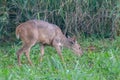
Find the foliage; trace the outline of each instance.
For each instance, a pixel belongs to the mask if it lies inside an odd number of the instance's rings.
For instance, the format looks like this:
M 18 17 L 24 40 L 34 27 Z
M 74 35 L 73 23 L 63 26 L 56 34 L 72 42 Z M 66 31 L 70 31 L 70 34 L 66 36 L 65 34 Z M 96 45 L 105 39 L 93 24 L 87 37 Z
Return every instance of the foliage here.
M 5 41 L 6 41 L 10 39 L 8 38 L 13 38 L 14 40 L 14 34 L 16 26 L 20 24 L 22 22 L 24 22 L 31 19 L 39 19 L 47 21 L 59 25 L 62 30 L 64 34 L 68 35 L 75 35 L 78 37 L 79 37 L 83 34 L 86 36 L 90 36 L 92 35 L 96 37 L 112 37 L 112 38 L 117 34 L 118 36 L 120 31 L 119 28 L 120 23 L 119 19 L 120 15 L 119 16 L 120 9 L 119 4 L 120 4 L 119 0 L 1 0 L 0 3 L 0 40 Z
M 119 56 L 120 51 L 120 47 L 119 42 L 120 44 L 120 38 L 116 37 L 116 39 L 112 41 L 111 41 L 107 39 L 97 40 L 93 38 L 87 39 L 86 38 L 86 37 L 90 36 L 107 38 L 108 37 L 114 38 L 116 35 L 120 36 L 120 19 L 119 21 L 120 13 L 119 15 L 120 9 L 120 1 L 118 0 L 0 0 L 0 75 L 0 80 L 120 80 L 120 54 Z M 55 24 L 59 26 L 62 30 L 65 35 L 76 35 L 79 39 L 83 36 L 85 36 L 85 40 L 84 38 L 80 39 L 83 40 L 81 44 L 83 48 L 84 52 L 83 56 L 79 57 L 73 54 L 72 54 L 71 50 L 65 49 L 62 52 L 65 60 L 64 64 L 63 61 L 62 63 L 59 57 L 56 53 L 55 49 L 50 47 L 46 47 L 43 62 L 39 62 L 39 47 L 38 45 L 33 47 L 30 55 L 31 59 L 34 64 L 34 66 L 30 66 L 26 60 L 26 58 L 23 54 L 22 58 L 21 56 L 23 65 L 20 68 L 17 64 L 17 59 L 16 54 L 15 54 L 19 47 L 19 44 L 11 43 L 11 41 L 15 42 L 15 30 L 16 26 L 20 24 L 22 22 L 33 19 L 39 19 L 47 21 Z M 93 51 L 89 49 L 92 45 L 95 49 Z M 2 43 L 1 45 L 1 42 L 5 42 L 3 41 L 7 42 L 8 41 L 7 45 Z
M 17 45 L 6 46 L 0 47 L 0 79 L 3 80 L 120 80 L 120 54 L 119 56 L 120 50 L 119 51 L 120 45 L 118 45 L 120 42 L 120 38 L 116 38 L 118 39 L 111 41 L 107 39 L 97 40 L 91 39 L 87 39 L 81 42 L 84 42 L 81 44 L 84 50 L 84 52 L 83 56 L 80 57 L 75 55 L 76 54 L 72 54 L 71 50 L 67 49 L 64 49 L 63 52 L 62 51 L 65 61 L 64 63 L 63 63 L 56 52 L 54 48 L 50 47 L 46 47 L 45 50 L 45 54 L 43 58 L 43 61 L 41 62 L 38 61 L 40 56 L 39 51 L 39 45 L 37 45 L 32 48 L 30 56 L 32 61 L 34 64 L 34 66 L 30 66 L 27 61 L 25 55 L 24 55 L 21 57 L 22 61 L 22 65 L 20 68 L 17 63 L 17 58 L 15 53 L 18 49 L 19 44 Z M 87 50 L 89 51 L 85 51 L 86 49 L 87 48 L 92 45 L 96 48 L 94 51 Z

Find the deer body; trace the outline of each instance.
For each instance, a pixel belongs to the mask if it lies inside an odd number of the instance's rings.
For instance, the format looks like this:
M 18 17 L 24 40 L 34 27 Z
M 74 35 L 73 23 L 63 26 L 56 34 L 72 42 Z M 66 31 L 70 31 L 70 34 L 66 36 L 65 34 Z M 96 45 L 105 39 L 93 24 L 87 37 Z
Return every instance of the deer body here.
M 72 48 L 74 52 L 75 51 L 78 55 L 81 55 L 82 53 L 82 51 L 79 45 L 79 44 L 76 43 L 74 38 L 66 38 L 65 35 L 64 36 L 60 28 L 56 25 L 40 20 L 31 20 L 20 24 L 16 29 L 16 34 L 17 38 L 20 38 L 22 40 L 23 44 L 22 48 L 20 48 L 17 52 L 18 64 L 21 65 L 20 56 L 22 53 L 26 53 L 25 54 L 27 58 L 29 63 L 32 64 L 31 60 L 30 59 L 29 54 L 31 47 L 37 43 L 41 43 L 41 55 L 40 59 L 41 61 L 44 54 L 44 46 L 46 45 L 50 45 L 54 47 L 55 47 L 55 48 L 57 52 L 60 56 L 63 61 L 63 58 L 61 52 L 61 46 L 66 46 L 64 47 Z

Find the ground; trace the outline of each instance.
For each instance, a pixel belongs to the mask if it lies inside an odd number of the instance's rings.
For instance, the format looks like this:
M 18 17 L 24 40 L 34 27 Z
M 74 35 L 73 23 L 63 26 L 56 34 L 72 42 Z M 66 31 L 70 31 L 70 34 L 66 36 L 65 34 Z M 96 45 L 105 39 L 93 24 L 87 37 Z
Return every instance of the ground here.
M 20 44 L 16 44 L 6 45 L 0 47 L 0 80 L 120 80 L 120 39 L 118 36 L 115 40 L 103 39 L 87 39 L 79 41 L 84 51 L 84 54 L 80 57 L 71 52 L 71 50 L 64 48 L 62 52 L 65 60 L 65 62 L 62 62 L 55 50 L 55 49 L 49 46 L 48 45 L 45 49 L 45 54 L 42 62 L 39 62 L 39 58 L 40 56 L 39 51 L 40 53 L 39 46 L 39 45 L 34 46 L 31 51 L 30 54 L 31 59 L 34 65 L 32 66 L 29 65 L 25 56 L 26 55 L 22 55 L 22 59 L 21 57 L 22 62 L 22 66 L 20 68 L 17 63 L 16 51 L 20 48 Z M 91 46 L 94 49 L 92 50 L 91 51 Z

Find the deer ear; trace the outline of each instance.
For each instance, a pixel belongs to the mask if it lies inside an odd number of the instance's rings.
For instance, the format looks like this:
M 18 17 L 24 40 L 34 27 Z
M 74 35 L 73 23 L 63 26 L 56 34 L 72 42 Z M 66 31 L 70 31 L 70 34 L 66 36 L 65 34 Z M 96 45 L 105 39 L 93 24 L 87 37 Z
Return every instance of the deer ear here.
M 74 42 L 76 42 L 76 37 L 74 35 L 72 38 L 73 43 Z

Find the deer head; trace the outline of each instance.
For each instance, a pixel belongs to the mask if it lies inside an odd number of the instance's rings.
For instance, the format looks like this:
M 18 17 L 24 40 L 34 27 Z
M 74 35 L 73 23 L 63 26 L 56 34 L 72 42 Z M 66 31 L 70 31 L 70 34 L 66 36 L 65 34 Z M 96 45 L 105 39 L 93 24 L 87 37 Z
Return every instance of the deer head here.
M 72 49 L 74 53 L 78 55 L 82 55 L 83 53 L 81 46 L 77 43 L 76 37 L 75 36 L 71 38 L 69 37 L 67 38 L 70 45 L 69 45 L 71 49 Z

